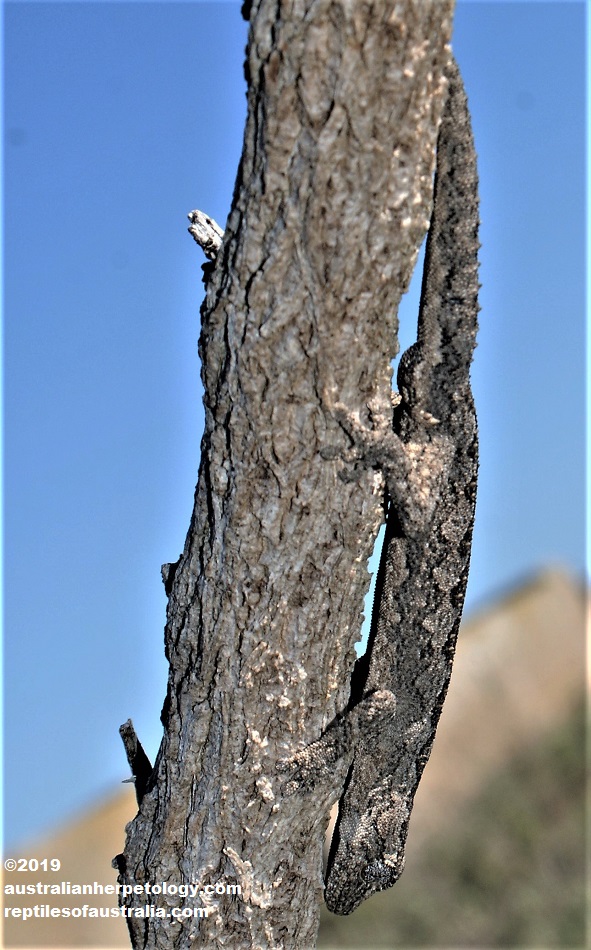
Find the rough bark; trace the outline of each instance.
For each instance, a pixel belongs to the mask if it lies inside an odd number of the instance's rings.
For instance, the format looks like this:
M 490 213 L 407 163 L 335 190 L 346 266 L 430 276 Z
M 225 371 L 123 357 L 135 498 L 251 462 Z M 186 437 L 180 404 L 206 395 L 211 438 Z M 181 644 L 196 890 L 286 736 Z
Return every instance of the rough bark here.
M 118 857 L 121 884 L 241 884 L 241 897 L 130 894 L 124 898 L 127 908 L 210 906 L 206 919 L 139 918 L 130 920 L 133 947 L 309 948 L 315 945 L 322 891 L 322 843 L 331 804 L 339 797 L 344 775 L 336 769 L 333 786 L 314 798 L 284 797 L 275 763 L 318 737 L 328 722 L 346 705 L 368 578 L 366 566 L 382 516 L 382 475 L 362 471 L 356 479 L 333 447 L 348 448 L 348 437 L 330 412 L 335 398 L 367 422 L 375 408 L 382 413 L 391 400 L 391 360 L 397 349 L 397 306 L 408 283 L 429 218 L 435 143 L 442 104 L 453 0 L 262 0 L 254 2 L 247 55 L 248 119 L 233 205 L 202 308 L 200 349 L 206 418 L 194 511 L 180 563 L 164 572 L 169 599 L 164 643 L 171 670 L 163 713 L 164 735 L 152 775 L 141 789 L 139 814 L 129 826 L 124 854 Z

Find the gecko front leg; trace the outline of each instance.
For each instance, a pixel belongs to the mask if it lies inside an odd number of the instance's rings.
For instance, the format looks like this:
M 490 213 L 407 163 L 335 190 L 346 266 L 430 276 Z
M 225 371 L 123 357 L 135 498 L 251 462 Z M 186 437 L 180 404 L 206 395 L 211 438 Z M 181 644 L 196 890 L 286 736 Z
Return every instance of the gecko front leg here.
M 320 782 L 329 780 L 332 776 L 334 767 L 342 760 L 349 765 L 361 736 L 377 740 L 383 731 L 391 728 L 396 709 L 396 701 L 394 695 L 388 690 L 377 690 L 364 698 L 358 705 L 339 716 L 330 724 L 319 739 L 305 747 L 290 758 L 278 763 L 278 772 L 286 774 L 283 790 L 285 794 L 290 795 L 298 791 L 310 791 Z

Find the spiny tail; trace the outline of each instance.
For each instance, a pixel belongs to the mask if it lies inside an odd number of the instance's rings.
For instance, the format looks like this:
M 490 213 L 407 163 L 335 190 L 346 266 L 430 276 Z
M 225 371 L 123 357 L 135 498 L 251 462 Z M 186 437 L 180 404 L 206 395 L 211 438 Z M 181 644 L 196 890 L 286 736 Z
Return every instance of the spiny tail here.
M 458 375 L 465 377 L 471 362 L 476 340 L 478 304 L 478 235 L 479 219 L 478 180 L 474 142 L 466 94 L 456 61 L 451 56 L 448 71 L 448 94 L 442 117 L 438 140 L 433 213 L 427 242 L 419 318 L 418 338 L 425 350 L 445 349 L 443 362 L 448 374 L 457 367 Z

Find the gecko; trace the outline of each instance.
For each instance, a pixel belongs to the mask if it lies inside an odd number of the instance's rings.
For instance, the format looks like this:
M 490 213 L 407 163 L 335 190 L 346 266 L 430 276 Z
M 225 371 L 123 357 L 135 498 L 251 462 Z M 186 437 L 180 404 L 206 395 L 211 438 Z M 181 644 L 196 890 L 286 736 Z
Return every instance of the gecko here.
M 325 903 L 334 914 L 349 914 L 372 894 L 392 886 L 403 871 L 406 840 L 414 796 L 431 750 L 450 678 L 467 583 L 476 498 L 478 462 L 477 422 L 470 384 L 470 368 L 476 341 L 478 309 L 479 204 L 476 156 L 466 96 L 457 64 L 452 56 L 447 71 L 448 88 L 438 138 L 432 215 L 427 240 L 416 341 L 400 358 L 392 415 L 380 419 L 372 416 L 373 427 L 367 430 L 338 402 L 331 407 L 351 446 L 348 460 L 382 472 L 387 496 L 386 530 L 378 573 L 367 652 L 355 663 L 348 706 L 316 740 L 277 765 L 285 775 L 283 793 L 310 792 L 321 781 L 332 781 L 337 761 L 348 765 L 325 875 Z M 215 259 L 224 232 L 201 212 L 191 212 L 192 234 L 210 259 Z M 330 449 L 323 457 L 335 458 Z
M 470 368 L 476 341 L 478 306 L 479 207 L 476 156 L 467 101 L 458 67 L 452 57 L 447 71 L 448 89 L 438 137 L 433 208 L 427 240 L 416 341 L 400 358 L 392 418 L 377 420 L 369 431 L 337 403 L 334 412 L 353 445 L 353 455 L 366 467 L 378 468 L 383 474 L 388 500 L 385 537 L 378 572 L 368 647 L 353 671 L 349 704 L 317 740 L 278 765 L 289 777 L 283 787 L 287 794 L 312 789 L 322 775 L 328 781 L 339 758 L 350 759 L 328 859 L 325 881 L 325 903 L 334 914 L 349 914 L 366 898 L 393 885 L 402 873 L 407 833 L 415 792 L 430 754 L 450 678 L 468 576 L 476 498 L 478 462 L 477 421 L 470 384 Z

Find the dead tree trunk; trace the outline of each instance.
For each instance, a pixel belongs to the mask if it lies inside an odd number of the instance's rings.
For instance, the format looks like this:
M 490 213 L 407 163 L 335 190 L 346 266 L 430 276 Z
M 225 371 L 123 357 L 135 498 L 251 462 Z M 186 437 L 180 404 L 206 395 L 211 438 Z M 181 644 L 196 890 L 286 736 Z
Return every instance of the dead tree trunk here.
M 383 513 L 381 475 L 363 471 L 357 481 L 342 479 L 343 465 L 329 449 L 347 442 L 330 408 L 336 397 L 352 412 L 383 411 L 391 399 L 391 360 L 397 349 L 397 310 L 428 224 L 436 137 L 441 110 L 453 0 L 253 0 L 247 57 L 248 119 L 233 205 L 202 308 L 200 348 L 206 416 L 193 516 L 181 560 L 167 572 L 168 607 L 165 640 L 170 672 L 163 714 L 164 736 L 152 774 L 126 731 L 126 745 L 138 767 L 139 814 L 129 826 L 124 854 L 118 857 L 119 881 L 137 889 L 124 898 L 134 948 L 314 947 L 322 893 L 322 843 L 330 806 L 339 796 L 344 776 L 338 773 L 323 797 L 284 797 L 275 763 L 315 738 L 346 703 L 368 579 L 366 565 Z M 190 883 L 218 888 L 185 896 L 174 887 Z M 184 913 L 184 917 L 143 916 L 147 903 L 159 914 Z M 207 909 L 207 917 L 189 916 L 196 907 Z M 240 896 L 221 893 L 238 883 Z

